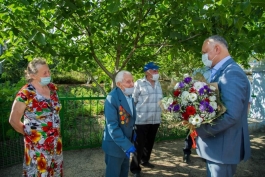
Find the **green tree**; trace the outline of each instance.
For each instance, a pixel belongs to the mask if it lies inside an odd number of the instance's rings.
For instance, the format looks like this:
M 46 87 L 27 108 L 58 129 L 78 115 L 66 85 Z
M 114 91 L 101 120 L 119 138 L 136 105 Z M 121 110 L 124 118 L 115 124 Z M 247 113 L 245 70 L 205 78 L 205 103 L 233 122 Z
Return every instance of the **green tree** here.
M 50 59 L 51 64 L 55 60 L 59 70 L 75 70 L 84 71 L 93 78 L 94 73 L 100 73 L 114 80 L 116 73 L 124 68 L 139 73 L 144 63 L 151 60 L 160 63 L 166 73 L 176 70 L 183 72 L 189 71 L 193 67 L 199 65 L 201 45 L 204 39 L 213 34 L 218 34 L 226 37 L 230 46 L 230 51 L 237 61 L 245 66 L 248 66 L 248 57 L 253 53 L 264 53 L 264 2 L 260 0 L 147 0 L 108 0 L 104 1 L 60 0 L 53 0 L 49 1 L 43 0 L 2 0 L 0 7 L 1 38 L 0 43 L 8 42 L 8 50 L 0 57 L 9 60 L 20 60 L 24 58 L 30 60 L 35 56 L 42 56 Z M 176 68 L 172 63 L 182 67 Z

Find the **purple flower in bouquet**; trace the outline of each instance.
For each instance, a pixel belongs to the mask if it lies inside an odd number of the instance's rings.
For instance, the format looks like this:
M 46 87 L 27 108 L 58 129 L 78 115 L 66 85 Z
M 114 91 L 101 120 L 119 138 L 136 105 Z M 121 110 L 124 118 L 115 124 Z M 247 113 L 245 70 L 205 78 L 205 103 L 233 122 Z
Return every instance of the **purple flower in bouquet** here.
M 173 104 L 170 104 L 167 109 L 169 112 L 172 112 L 173 108 Z
M 184 88 L 185 84 L 182 82 L 179 83 L 179 88 Z
M 181 105 L 178 104 L 174 105 L 173 110 L 175 112 L 179 111 L 180 110 L 180 106 Z
M 172 114 L 168 114 L 168 117 L 174 118 L 178 121 L 182 121 L 183 125 L 187 128 L 198 127 L 203 123 L 210 123 L 214 119 L 218 117 L 217 115 L 220 114 L 218 109 L 219 103 L 217 102 L 217 98 L 218 94 L 216 92 L 216 88 L 212 85 L 208 84 L 205 82 L 197 80 L 193 80 L 193 78 L 189 76 L 185 76 L 182 80 L 176 83 L 173 90 L 171 92 L 172 96 L 170 102 L 166 101 L 168 103 L 166 109 Z
M 211 90 L 208 85 L 205 85 L 204 88 L 207 93 L 210 93 L 211 91 Z
M 208 95 L 211 91 L 211 90 L 208 85 L 204 85 L 203 87 L 199 89 L 199 93 L 200 95 L 204 95 L 207 94 Z
M 214 112 L 214 108 L 206 101 L 204 100 L 200 102 L 199 110 L 203 112 L 204 111 L 206 111 L 210 113 Z
M 185 79 L 184 77 L 184 82 L 188 84 L 192 81 L 192 78 L 190 77 L 186 77 Z
M 208 108 L 207 112 L 208 111 L 210 113 L 214 112 L 214 108 L 213 107 L 209 105 Z
M 169 105 L 168 109 L 171 113 L 173 111 L 174 112 L 178 112 L 180 109 L 180 105 L 178 104 L 173 103 Z
M 209 106 L 209 103 L 208 102 L 203 100 L 203 101 L 200 102 L 199 110 L 202 111 L 206 111 Z
M 199 92 L 199 95 L 204 95 L 204 88 L 200 88 L 198 92 Z

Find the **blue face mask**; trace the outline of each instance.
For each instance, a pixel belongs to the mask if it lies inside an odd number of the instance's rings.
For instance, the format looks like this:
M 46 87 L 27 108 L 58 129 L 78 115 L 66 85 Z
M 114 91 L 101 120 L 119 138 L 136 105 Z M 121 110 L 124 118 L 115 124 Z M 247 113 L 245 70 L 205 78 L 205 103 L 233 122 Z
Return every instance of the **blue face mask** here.
M 134 87 L 130 87 L 132 88 L 125 88 L 123 92 L 124 92 L 125 95 L 132 95 L 132 94 L 134 91 Z
M 44 86 L 50 83 L 51 79 L 51 77 L 41 77 L 41 79 L 40 83 L 43 87 Z

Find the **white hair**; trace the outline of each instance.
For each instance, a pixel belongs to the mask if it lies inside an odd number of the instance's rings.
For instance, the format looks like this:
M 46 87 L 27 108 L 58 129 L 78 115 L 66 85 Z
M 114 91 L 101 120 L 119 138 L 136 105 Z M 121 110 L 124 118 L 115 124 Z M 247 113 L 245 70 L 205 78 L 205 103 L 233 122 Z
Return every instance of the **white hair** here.
M 115 78 L 115 82 L 117 85 L 118 82 L 122 82 L 124 78 L 125 73 L 126 74 L 129 75 L 133 75 L 128 71 L 123 70 L 119 72 L 118 72 Z

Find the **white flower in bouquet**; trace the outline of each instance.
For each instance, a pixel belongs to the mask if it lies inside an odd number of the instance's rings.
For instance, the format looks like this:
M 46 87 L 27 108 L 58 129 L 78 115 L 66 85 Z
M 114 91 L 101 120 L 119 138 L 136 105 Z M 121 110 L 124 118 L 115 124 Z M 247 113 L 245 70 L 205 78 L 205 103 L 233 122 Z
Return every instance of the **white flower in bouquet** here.
M 187 91 L 183 91 L 183 93 L 181 95 L 181 99 L 185 101 L 188 100 L 189 94 L 189 92 Z
M 202 88 L 203 88 L 204 85 L 205 87 L 206 83 L 198 81 L 194 83 L 194 88 L 198 91 Z
M 209 103 L 211 107 L 215 110 L 217 109 L 217 103 L 214 101 L 210 101 L 210 103 Z
M 194 120 L 194 117 L 192 115 L 188 120 L 190 124 L 193 124 Z
M 186 106 L 188 103 L 189 92 L 185 91 L 181 94 L 181 101 L 182 105 Z
M 225 109 L 220 100 L 218 92 L 218 85 L 213 83 L 207 84 L 204 78 L 197 77 L 198 80 L 193 80 L 193 78 L 185 75 L 183 80 L 178 82 L 177 83 L 171 93 L 173 98 L 171 104 L 165 104 L 170 106 L 167 108 L 169 116 L 168 117 L 181 122 L 177 125 L 183 126 L 186 129 L 190 129 L 191 134 L 193 134 L 193 142 L 196 135 L 196 131 L 192 131 L 196 128 L 201 126 L 201 124 L 209 123 L 210 124 L 214 124 L 213 120 L 217 118 L 224 113 Z
M 198 126 L 198 128 L 201 124 L 203 120 L 197 113 L 195 116 L 190 117 L 189 122 L 190 123 L 195 126 Z
M 208 115 L 209 117 L 209 119 L 214 118 L 216 116 L 216 112 L 213 112 Z
M 173 118 L 178 121 L 181 121 L 181 125 L 188 129 L 192 130 L 196 127 L 198 127 L 202 124 L 207 123 L 211 123 L 213 119 L 219 117 L 225 110 L 223 106 L 222 110 L 218 108 L 222 106 L 222 105 L 219 99 L 217 90 L 215 86 L 216 85 L 208 84 L 202 80 L 198 81 L 199 80 L 193 80 L 192 77 L 187 76 L 181 81 L 177 83 L 172 91 L 172 96 L 171 103 L 168 103 L 169 100 L 166 101 L 164 105 L 165 106 L 169 105 L 167 109 L 170 116 L 167 116 Z
M 171 104 L 173 102 L 173 98 L 171 97 L 169 97 L 167 101 L 167 104 Z
M 196 101 L 197 99 L 197 94 L 193 93 L 190 93 L 188 96 L 188 100 L 192 102 Z
M 214 101 L 216 101 L 216 96 L 214 95 L 212 96 L 211 97 L 210 95 L 209 100 L 213 102 Z

